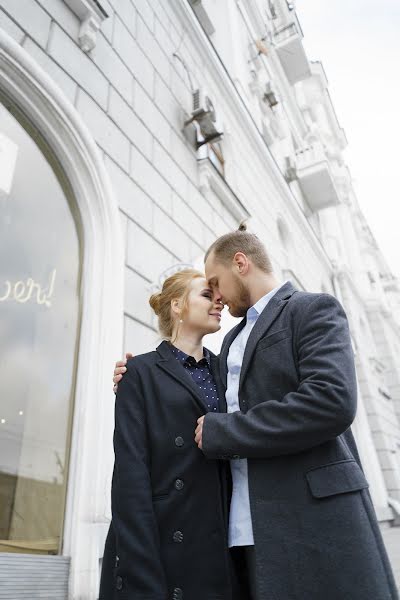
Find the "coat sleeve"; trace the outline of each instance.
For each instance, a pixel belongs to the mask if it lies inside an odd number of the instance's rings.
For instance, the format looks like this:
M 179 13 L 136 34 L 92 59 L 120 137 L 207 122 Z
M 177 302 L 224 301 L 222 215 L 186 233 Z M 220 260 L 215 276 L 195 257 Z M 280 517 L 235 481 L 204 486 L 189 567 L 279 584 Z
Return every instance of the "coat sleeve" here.
M 228 414 L 207 413 L 203 425 L 203 451 L 208 458 L 260 458 L 297 453 L 311 448 L 336 437 L 342 433 L 351 425 L 356 413 L 357 388 L 353 354 L 346 315 L 340 303 L 331 295 L 321 294 L 306 307 L 299 316 L 300 322 L 295 332 L 299 381 L 298 388 L 282 397 L 265 401 L 262 397 L 247 399 L 253 407 L 245 413 L 239 411 Z M 265 368 L 269 369 L 266 361 Z
M 161 559 L 159 534 L 152 503 L 152 489 L 149 468 L 149 450 L 146 429 L 144 403 L 139 374 L 132 362 L 128 361 L 126 374 L 118 385 L 115 406 L 115 419 L 114 444 L 115 460 L 112 487 L 112 520 L 116 538 L 116 550 L 119 558 L 116 573 L 116 586 L 120 591 L 116 593 L 116 598 L 142 600 L 166 600 L 168 592 L 165 575 Z

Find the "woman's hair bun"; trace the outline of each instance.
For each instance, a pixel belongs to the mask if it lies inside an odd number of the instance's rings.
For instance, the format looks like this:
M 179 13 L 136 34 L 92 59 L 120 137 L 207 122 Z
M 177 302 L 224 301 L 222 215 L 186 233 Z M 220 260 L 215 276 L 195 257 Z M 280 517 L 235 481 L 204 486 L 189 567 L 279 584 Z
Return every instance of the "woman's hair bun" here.
M 243 221 L 239 224 L 238 231 L 247 231 L 247 225 L 246 221 Z
M 151 307 L 157 316 L 159 314 L 160 308 L 161 293 L 157 292 L 157 293 L 152 294 L 150 298 L 149 299 L 149 303 Z

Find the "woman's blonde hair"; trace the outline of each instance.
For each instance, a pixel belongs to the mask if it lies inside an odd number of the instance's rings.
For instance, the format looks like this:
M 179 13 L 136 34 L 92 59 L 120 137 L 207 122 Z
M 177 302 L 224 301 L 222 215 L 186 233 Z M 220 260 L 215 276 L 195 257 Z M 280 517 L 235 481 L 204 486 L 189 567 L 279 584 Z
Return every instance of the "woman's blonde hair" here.
M 182 310 L 180 318 L 183 319 L 188 307 L 188 298 L 190 291 L 190 285 L 193 280 L 197 278 L 204 278 L 205 274 L 194 269 L 186 268 L 170 276 L 164 281 L 161 292 L 152 294 L 149 300 L 150 306 L 158 317 L 158 325 L 161 335 L 166 339 L 171 341 L 175 322 L 171 308 L 171 303 L 174 299 L 178 299 L 182 301 Z

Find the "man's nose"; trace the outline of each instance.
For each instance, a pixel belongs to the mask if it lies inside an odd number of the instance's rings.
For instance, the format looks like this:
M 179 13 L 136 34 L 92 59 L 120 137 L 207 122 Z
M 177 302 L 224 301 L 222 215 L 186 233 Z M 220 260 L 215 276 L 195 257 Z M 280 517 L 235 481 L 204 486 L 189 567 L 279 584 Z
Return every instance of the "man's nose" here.
M 213 302 L 216 304 L 221 304 L 222 302 L 221 295 L 218 288 L 214 288 L 213 293 Z

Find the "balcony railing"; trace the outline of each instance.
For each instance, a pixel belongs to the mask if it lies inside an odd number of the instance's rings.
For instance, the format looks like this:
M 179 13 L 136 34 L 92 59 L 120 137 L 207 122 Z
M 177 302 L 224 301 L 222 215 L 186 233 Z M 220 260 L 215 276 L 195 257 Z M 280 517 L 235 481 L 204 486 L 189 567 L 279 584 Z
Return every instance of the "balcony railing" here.
M 276 31 L 274 35 L 274 40 L 277 53 L 289 82 L 293 84 L 310 76 L 311 72 L 310 65 L 302 44 L 302 35 L 300 27 L 296 18 L 296 20 Z
M 275 32 L 275 41 L 277 44 L 285 42 L 291 38 L 293 36 L 298 34 L 298 32 L 297 27 L 295 22 L 292 22 L 279 30 Z
M 321 144 L 316 143 L 315 145 L 306 148 L 296 153 L 296 176 L 302 191 L 312 211 L 316 212 L 327 207 L 338 205 L 340 202 L 340 197 L 335 183 L 335 179 Z

